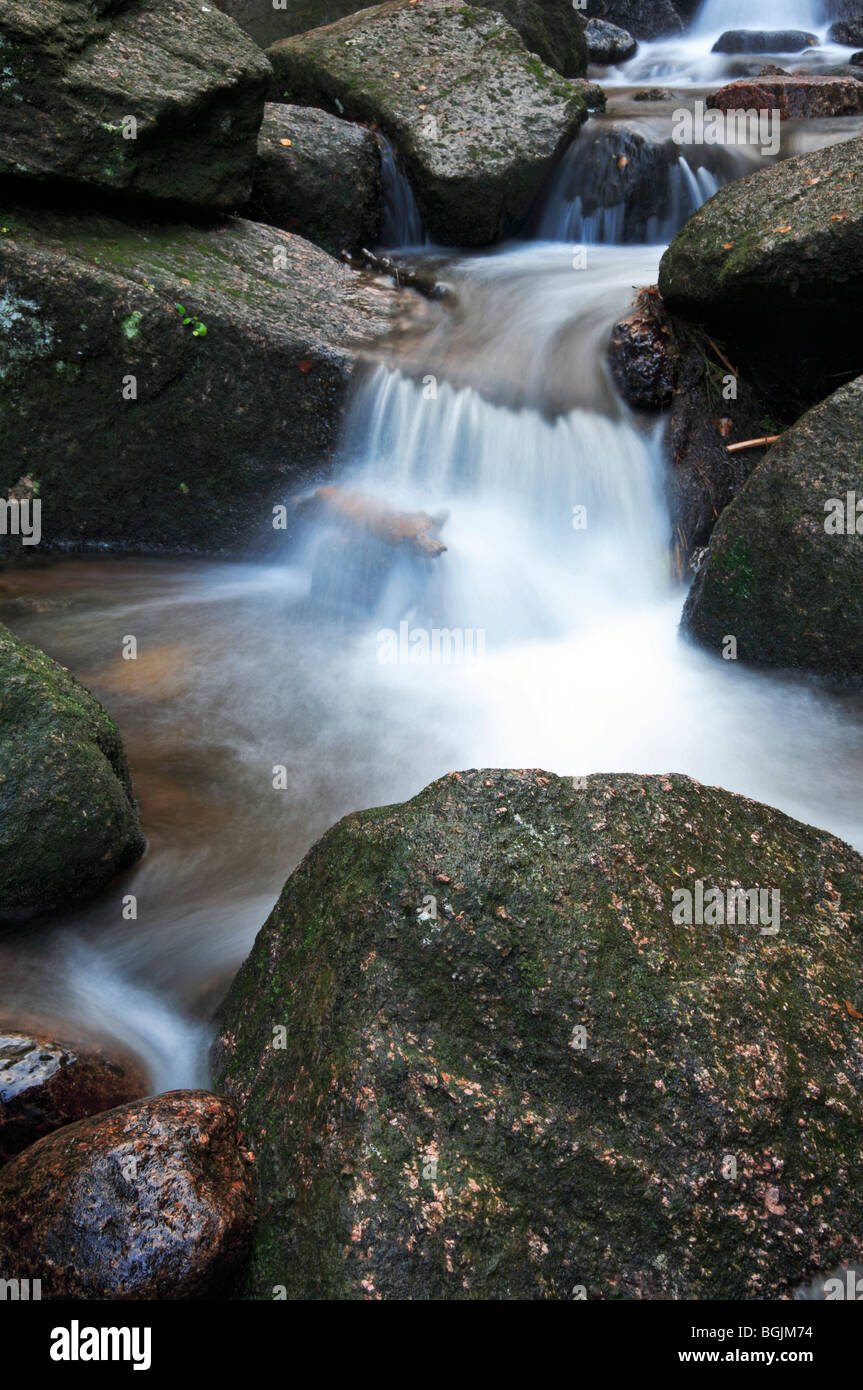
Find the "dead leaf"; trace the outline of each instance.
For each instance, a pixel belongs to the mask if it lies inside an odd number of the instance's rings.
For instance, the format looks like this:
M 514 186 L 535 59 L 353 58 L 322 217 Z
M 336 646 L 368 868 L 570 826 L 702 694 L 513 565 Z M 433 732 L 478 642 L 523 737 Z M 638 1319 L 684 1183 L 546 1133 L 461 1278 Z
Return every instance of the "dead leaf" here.
M 857 1020 L 863 1019 L 863 1014 L 857 1011 L 851 1003 L 847 1000 L 845 1000 L 845 1006 L 849 1016 Z

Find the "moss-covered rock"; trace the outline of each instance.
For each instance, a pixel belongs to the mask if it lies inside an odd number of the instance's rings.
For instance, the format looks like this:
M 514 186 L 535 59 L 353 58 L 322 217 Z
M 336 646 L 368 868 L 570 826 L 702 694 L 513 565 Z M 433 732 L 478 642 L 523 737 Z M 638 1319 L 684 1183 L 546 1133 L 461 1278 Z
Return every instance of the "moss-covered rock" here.
M 586 70 L 587 52 L 582 21 L 570 0 L 497 0 L 496 4 L 483 6 L 502 14 L 521 35 L 527 48 L 564 76 L 583 76 Z M 367 7 L 357 0 L 287 0 L 282 8 L 275 8 L 272 0 L 216 0 L 220 9 L 227 13 L 263 47 L 268 47 L 282 39 L 327 25 Z
M 446 244 L 485 245 L 514 229 L 525 217 L 544 179 L 588 114 L 581 87 L 554 72 L 526 50 L 520 36 L 494 11 L 448 0 L 391 0 L 325 27 L 278 43 L 267 51 L 274 68 L 273 99 L 333 109 L 351 119 L 376 122 L 397 145 L 427 228 L 434 239 Z
M 299 236 L 236 218 L 205 226 L 6 207 L 0 215 L 0 321 L 8 330 L 0 336 L 0 496 L 26 473 L 39 485 L 43 545 L 100 543 L 139 549 L 237 550 L 274 540 L 272 507 L 327 466 L 337 442 L 342 406 L 360 342 L 385 332 L 419 297 L 350 269 Z
M 126 756 L 115 723 L 91 693 L 66 670 L 0 625 L 0 923 L 14 921 L 84 898 L 104 886 L 113 875 L 136 860 L 144 849 Z
M 313 108 L 267 104 L 259 138 L 258 157 L 249 211 L 254 218 L 299 233 L 335 255 L 345 250 L 353 254 L 378 243 L 382 219 L 381 149 L 372 131 Z
M 220 12 L 195 0 L 39 0 L 12 0 L 0 10 L 0 173 L 40 181 L 66 180 L 143 196 L 217 208 L 240 206 L 247 199 L 270 67 L 254 43 Z
M 857 376 L 863 369 L 863 341 L 860 334 L 858 305 L 863 289 L 863 138 L 856 139 L 793 158 L 723 187 L 684 226 L 662 258 L 658 286 L 671 311 L 710 325 L 761 373 L 777 377 L 780 392 L 796 396 L 801 408 L 822 398 L 835 386 L 838 372 Z
M 687 600 L 683 625 L 703 644 L 719 652 L 726 634 L 736 636 L 738 658 L 752 663 L 803 669 L 842 683 L 863 685 L 863 378 L 858 378 L 806 414 L 775 443 L 716 525 L 706 559 Z
M 291 877 L 223 1006 L 216 1081 L 240 1106 L 246 1140 L 254 1150 L 260 1214 L 244 1294 L 266 1300 L 281 1285 L 290 1297 L 569 1298 L 767 1298 L 858 1249 L 863 1213 L 861 1091 L 863 1087 L 863 861 L 850 847 L 762 805 L 681 777 L 592 776 L 579 783 L 531 770 L 450 773 L 409 802 L 349 816 L 327 833 Z M 781 892 L 778 932 L 756 924 L 688 926 L 674 921 L 675 889 L 697 893 L 698 884 Z

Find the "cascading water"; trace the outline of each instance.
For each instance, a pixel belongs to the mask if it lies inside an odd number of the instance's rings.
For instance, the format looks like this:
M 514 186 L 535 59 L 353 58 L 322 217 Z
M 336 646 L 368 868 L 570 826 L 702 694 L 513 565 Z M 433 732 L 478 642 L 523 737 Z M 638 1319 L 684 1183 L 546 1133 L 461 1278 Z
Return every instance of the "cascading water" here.
M 386 249 L 398 247 L 420 246 L 428 243 L 415 197 L 408 178 L 400 167 L 394 147 L 386 137 L 377 135 L 381 151 L 381 171 L 383 191 L 383 213 L 381 233 L 381 246 Z
M 754 6 L 750 0 L 705 0 L 696 15 L 693 27 L 695 33 L 715 36 L 724 31 L 738 29 L 761 30 L 801 30 L 809 32 L 819 31 L 824 22 L 823 13 L 824 7 L 820 0 L 758 0 Z

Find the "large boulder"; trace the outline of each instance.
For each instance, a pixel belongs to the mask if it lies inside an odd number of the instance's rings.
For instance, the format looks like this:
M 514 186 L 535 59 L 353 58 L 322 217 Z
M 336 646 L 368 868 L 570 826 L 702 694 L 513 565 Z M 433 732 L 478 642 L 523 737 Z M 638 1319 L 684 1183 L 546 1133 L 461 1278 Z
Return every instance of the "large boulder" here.
M 704 645 L 718 652 L 727 633 L 736 637 L 738 658 L 752 663 L 800 669 L 843 683 L 863 685 L 863 447 L 863 376 L 812 409 L 776 442 L 716 525 L 704 565 L 697 576 L 684 611 L 684 627 Z
M 68 671 L 0 625 L 0 923 L 12 922 L 80 900 L 102 888 L 113 875 L 138 859 L 144 848 L 127 760 L 116 725 L 99 703 Z
M 63 1128 L 37 1142 L 0 1171 L 0 1271 L 40 1282 L 42 1299 L 180 1299 L 218 1296 L 230 1281 L 245 1253 L 254 1214 L 248 1156 L 239 1148 L 236 1111 L 231 1104 L 206 1091 L 176 1091 L 125 1105 Z
M 761 76 L 751 79 L 744 78 L 727 84 L 708 97 L 706 104 L 708 108 L 729 112 L 743 112 L 755 110 L 778 111 L 781 119 L 796 120 L 855 115 L 863 114 L 863 88 L 855 76 L 794 74 Z
M 680 776 L 595 776 L 577 780 L 531 771 L 452 772 L 409 802 L 346 817 L 322 839 L 292 876 L 236 979 L 224 1010 L 216 1058 L 218 1083 L 237 1101 L 254 1162 L 260 1219 L 242 1289 L 251 1297 L 349 1298 L 590 1298 L 767 1299 L 859 1249 L 863 1192 L 858 1181 L 863 1073 L 863 859 L 848 846 L 767 807 Z M 762 908 L 757 922 L 736 911 L 723 921 L 736 888 L 752 891 Z M 711 923 L 717 892 L 723 894 L 724 915 Z
M 749 30 L 729 30 L 720 35 L 714 44 L 712 51 L 717 53 L 732 54 L 794 53 L 819 44 L 818 37 L 814 34 L 798 30 L 767 31 Z
M 276 44 L 268 52 L 274 72 L 274 99 L 333 108 L 350 119 L 377 123 L 397 145 L 427 229 L 433 238 L 446 244 L 485 245 L 519 226 L 546 176 L 588 114 L 581 87 L 559 76 L 526 50 L 520 36 L 495 11 L 473 8 L 456 0 L 390 0 L 326 27 Z
M 137 1063 L 109 1056 L 102 1048 L 59 1041 L 52 1037 L 0 1030 L 0 1165 L 45 1135 L 66 1125 L 145 1095 L 149 1089 L 146 1074 Z
M 0 493 L 26 473 L 40 486 L 43 544 L 88 542 L 143 549 L 237 550 L 274 540 L 272 508 L 327 467 L 337 443 L 342 407 L 361 341 L 381 335 L 420 298 L 366 274 L 356 273 L 299 236 L 239 219 L 203 226 L 19 208 L 4 211 L 0 249 L 1 307 L 9 330 L 0 340 L 0 429 L 3 439 Z
M 378 243 L 382 223 L 383 201 L 380 146 L 374 134 L 366 128 L 312 108 L 267 104 L 259 138 L 257 162 L 249 211 L 254 218 L 301 234 L 336 256 L 345 250 L 353 254 Z
M 571 0 L 497 0 L 496 4 L 484 6 L 502 14 L 521 35 L 527 48 L 538 55 L 544 62 L 565 76 L 582 76 L 586 70 L 587 54 L 583 24 Z M 285 0 L 279 9 L 275 7 L 272 0 L 217 0 L 219 7 L 234 18 L 261 46 L 267 47 L 284 38 L 325 26 L 367 7 L 358 0 Z
M 802 408 L 829 393 L 831 373 L 859 374 L 863 367 L 858 305 L 863 290 L 863 139 L 858 138 L 787 160 L 724 187 L 690 219 L 663 255 L 658 286 L 671 311 L 707 324 L 733 345 L 734 356 L 745 357 L 757 373 L 776 376 L 778 392 L 799 398 Z
M 0 10 L 0 48 L 4 73 L 0 88 L 0 174 L 36 180 L 66 180 L 137 195 L 216 208 L 240 206 L 248 197 L 269 68 L 259 49 L 224 14 L 195 0 L 15 0 Z
M 595 18 L 603 19 L 628 32 L 638 39 L 654 39 L 672 36 L 682 33 L 684 26 L 675 6 L 668 0 L 587 0 L 586 6 L 579 9 L 586 19 Z
M 629 32 L 601 19 L 589 19 L 584 27 L 590 61 L 602 65 L 617 64 L 631 59 L 637 51 L 638 43 Z

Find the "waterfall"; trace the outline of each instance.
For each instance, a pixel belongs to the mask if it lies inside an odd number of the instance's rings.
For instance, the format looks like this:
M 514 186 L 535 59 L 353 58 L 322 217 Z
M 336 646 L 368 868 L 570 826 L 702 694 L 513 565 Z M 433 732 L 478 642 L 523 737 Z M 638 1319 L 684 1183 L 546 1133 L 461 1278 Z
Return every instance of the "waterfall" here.
M 400 167 L 395 149 L 386 137 L 379 135 L 384 205 L 381 234 L 381 247 L 391 249 L 428 244 L 429 239 L 425 233 L 417 203 L 408 178 Z
M 750 0 L 704 0 L 695 18 L 693 29 L 697 34 L 718 36 L 721 32 L 737 29 L 762 30 L 781 30 L 798 29 L 811 32 L 820 28 L 823 24 L 821 0 L 758 0 L 754 6 Z

